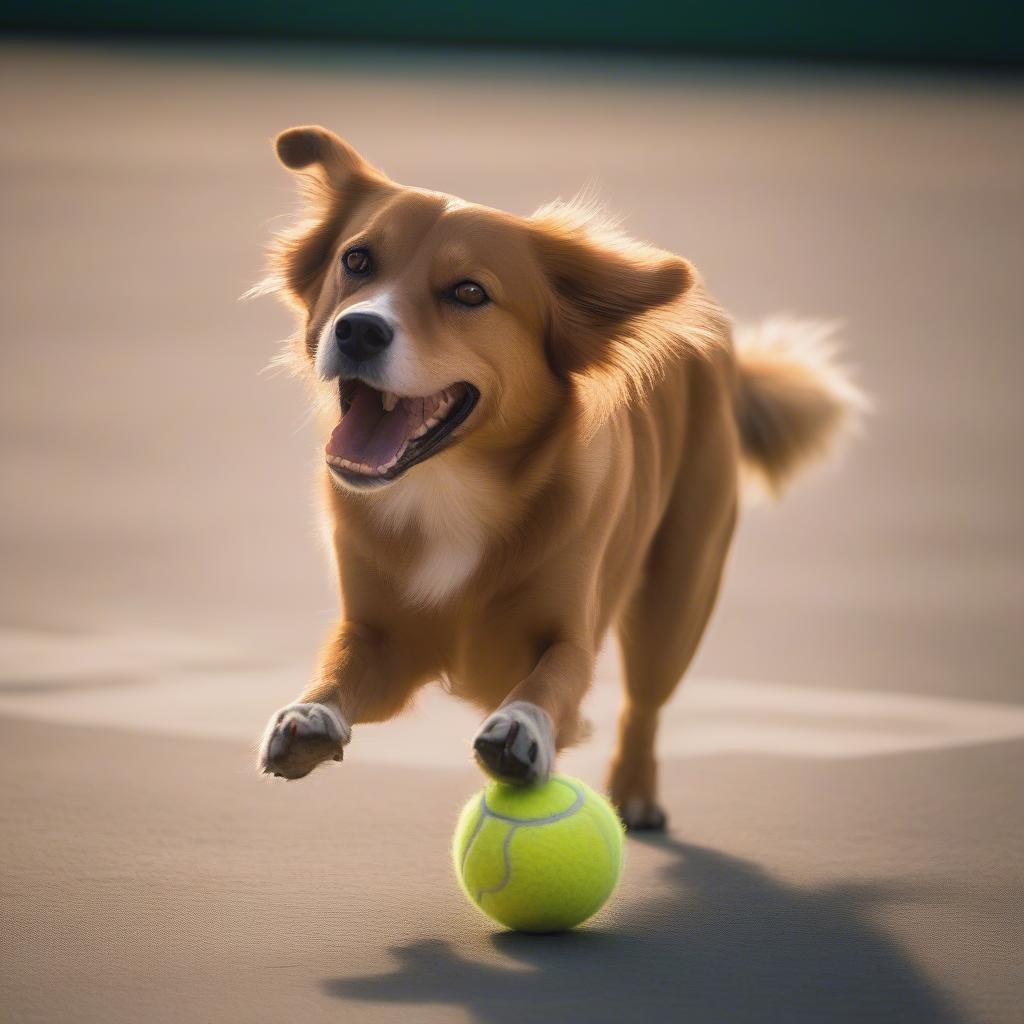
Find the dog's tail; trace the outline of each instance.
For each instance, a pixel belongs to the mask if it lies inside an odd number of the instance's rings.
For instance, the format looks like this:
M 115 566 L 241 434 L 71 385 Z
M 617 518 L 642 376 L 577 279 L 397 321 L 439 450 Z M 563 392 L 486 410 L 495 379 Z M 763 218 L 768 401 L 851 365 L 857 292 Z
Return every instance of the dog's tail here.
M 777 317 L 750 328 L 736 331 L 736 352 L 738 367 L 737 417 L 744 461 L 771 493 L 778 495 L 796 472 L 807 464 L 831 453 L 840 439 L 856 426 L 869 405 L 863 393 L 855 386 L 848 371 L 838 362 L 833 323 Z

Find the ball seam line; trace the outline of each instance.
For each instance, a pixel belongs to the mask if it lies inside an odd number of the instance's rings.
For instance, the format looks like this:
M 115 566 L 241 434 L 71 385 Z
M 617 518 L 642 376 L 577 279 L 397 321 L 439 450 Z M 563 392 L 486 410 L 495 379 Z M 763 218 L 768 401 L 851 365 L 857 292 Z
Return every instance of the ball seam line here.
M 575 800 L 569 808 L 551 815 L 540 818 L 518 818 L 505 815 L 493 810 L 488 806 L 485 792 L 482 796 L 481 802 L 484 815 L 515 825 L 546 825 L 573 815 L 582 807 L 585 799 L 583 791 L 566 779 L 559 778 L 551 780 L 568 786 L 575 795 Z
M 553 780 L 569 787 L 575 795 L 574 803 L 565 810 L 540 818 L 523 819 L 501 814 L 488 806 L 485 792 L 481 796 L 481 814 L 464 852 L 462 859 L 463 871 L 471 848 L 488 816 L 511 826 L 504 838 L 502 846 L 503 876 L 497 885 L 477 891 L 475 899 L 479 902 L 485 895 L 496 894 L 506 887 L 511 879 L 511 866 L 509 854 L 510 843 L 518 827 L 526 826 L 530 827 L 547 825 L 574 815 L 584 806 L 585 796 L 582 790 L 568 780 L 560 778 Z
M 509 883 L 511 876 L 511 866 L 509 854 L 509 849 L 512 838 L 515 833 L 518 826 L 513 825 L 508 831 L 504 839 L 502 847 L 502 853 L 504 868 L 504 873 L 502 878 L 497 885 L 490 888 L 478 890 L 476 897 L 478 903 L 484 895 L 499 893 Z
M 469 853 L 487 818 L 486 807 L 483 795 L 481 793 L 481 804 L 480 813 L 477 822 L 463 851 L 460 864 L 461 870 L 464 874 L 466 863 Z

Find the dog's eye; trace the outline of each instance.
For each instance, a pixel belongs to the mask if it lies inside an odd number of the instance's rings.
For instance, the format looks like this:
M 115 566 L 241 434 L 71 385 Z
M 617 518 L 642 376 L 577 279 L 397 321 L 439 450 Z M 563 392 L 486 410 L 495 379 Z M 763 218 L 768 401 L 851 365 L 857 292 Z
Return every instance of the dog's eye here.
M 347 272 L 353 275 L 360 276 L 368 274 L 371 268 L 371 263 L 369 254 L 366 250 L 358 248 L 354 248 L 347 251 L 343 257 L 343 263 Z
M 488 295 L 480 285 L 472 281 L 464 281 L 453 287 L 452 294 L 456 301 L 467 306 L 479 306 L 488 300 Z

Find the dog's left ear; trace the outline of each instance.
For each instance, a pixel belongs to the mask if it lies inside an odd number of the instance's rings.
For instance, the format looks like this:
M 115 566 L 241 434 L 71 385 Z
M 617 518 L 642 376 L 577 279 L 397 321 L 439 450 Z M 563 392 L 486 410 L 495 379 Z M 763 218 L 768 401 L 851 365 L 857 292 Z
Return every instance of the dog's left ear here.
M 593 237 L 584 229 L 539 223 L 533 231 L 532 241 L 555 297 L 548 329 L 548 357 L 557 374 L 567 376 L 592 369 L 613 371 L 649 362 L 653 353 L 638 351 L 645 343 L 642 330 L 632 332 L 647 314 L 680 298 L 694 282 L 695 274 L 690 264 L 678 256 L 615 236 L 606 241 Z

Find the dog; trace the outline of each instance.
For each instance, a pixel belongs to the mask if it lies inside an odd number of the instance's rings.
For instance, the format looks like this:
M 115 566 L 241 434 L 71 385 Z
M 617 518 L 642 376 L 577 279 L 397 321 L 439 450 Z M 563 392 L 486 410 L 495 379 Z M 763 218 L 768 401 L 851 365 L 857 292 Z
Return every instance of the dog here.
M 742 482 L 751 472 L 777 493 L 803 465 L 829 452 L 856 419 L 864 400 L 836 358 L 828 329 L 812 323 L 770 322 L 737 343 L 729 322 L 688 260 L 630 239 L 586 202 L 553 203 L 527 219 L 391 180 L 337 135 L 316 125 L 288 129 L 275 140 L 278 158 L 301 182 L 308 218 L 275 240 L 265 291 L 277 291 L 299 314 L 294 353 L 326 414 L 325 496 L 343 609 L 312 681 L 297 700 L 273 714 L 260 746 L 259 767 L 274 776 L 298 780 L 326 761 L 340 761 L 356 724 L 389 720 L 427 683 L 439 680 L 486 715 L 471 746 L 482 769 L 497 779 L 523 786 L 545 781 L 559 752 L 586 735 L 581 710 L 603 636 L 614 627 L 621 646 L 625 692 L 607 790 L 629 829 L 661 829 L 667 820 L 658 799 L 655 742 L 660 711 L 688 667 L 713 609 L 735 526 Z

